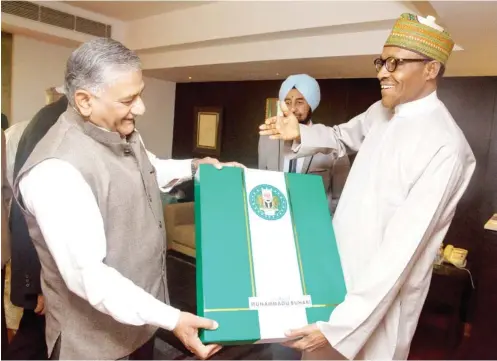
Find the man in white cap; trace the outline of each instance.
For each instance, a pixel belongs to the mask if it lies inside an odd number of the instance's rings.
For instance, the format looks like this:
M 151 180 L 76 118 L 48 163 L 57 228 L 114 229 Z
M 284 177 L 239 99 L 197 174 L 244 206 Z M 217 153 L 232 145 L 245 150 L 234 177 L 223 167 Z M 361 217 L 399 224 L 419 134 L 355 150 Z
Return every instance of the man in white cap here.
M 294 115 L 287 109 L 285 117 L 269 119 L 261 127 L 261 133 L 277 139 L 294 140 L 294 150 L 299 157 L 324 151 L 339 156 L 346 153 L 358 152 L 339 203 L 333 222 L 347 289 L 347 294 L 343 302 L 335 308 L 329 320 L 288 332 L 288 336 L 298 340 L 289 342 L 288 346 L 303 351 L 306 359 L 336 359 L 340 357 L 349 359 L 386 360 L 407 359 L 411 343 L 430 284 L 434 259 L 452 221 L 457 205 L 469 183 L 475 168 L 475 158 L 464 135 L 445 106 L 437 97 L 437 83 L 443 72 L 454 43 L 449 34 L 434 23 L 434 18 L 424 18 L 411 14 L 402 14 L 395 24 L 379 58 L 374 61 L 381 87 L 382 100 L 375 103 L 365 112 L 346 123 L 334 127 L 300 125 Z
M 271 140 L 266 136 L 260 136 L 258 151 L 258 169 L 320 175 L 322 176 L 328 200 L 330 212 L 334 213 L 350 168 L 350 163 L 347 155 L 337 158 L 331 154 L 313 154 L 306 157 L 296 158 L 291 149 L 291 141 L 284 141 L 276 142 Z M 300 124 L 312 125 L 312 115 L 318 106 L 321 98 L 319 84 L 315 79 L 306 74 L 290 75 L 281 85 L 279 93 L 279 100 L 285 103 L 290 111 L 295 115 Z

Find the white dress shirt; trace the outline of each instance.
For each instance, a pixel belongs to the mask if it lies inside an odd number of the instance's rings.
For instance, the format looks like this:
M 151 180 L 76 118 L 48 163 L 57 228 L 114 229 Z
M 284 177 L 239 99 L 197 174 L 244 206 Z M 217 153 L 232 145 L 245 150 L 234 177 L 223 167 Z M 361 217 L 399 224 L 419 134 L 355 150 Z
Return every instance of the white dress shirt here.
M 92 190 L 79 171 L 68 162 L 58 159 L 48 159 L 35 166 L 21 178 L 19 186 L 25 206 L 36 218 L 48 247 L 69 290 L 86 300 L 98 310 L 109 315 L 121 323 L 140 326 L 147 324 L 170 330 L 174 329 L 179 318 L 180 311 L 160 301 L 112 268 L 103 263 L 106 256 L 106 240 L 103 220 Z M 155 168 L 159 186 L 164 190 L 170 189 L 176 180 L 191 178 L 191 160 L 160 160 L 147 150 L 149 159 Z
M 293 141 L 285 141 L 284 144 L 284 172 L 289 172 L 290 168 L 290 164 L 289 164 L 291 159 L 295 159 L 295 154 L 298 150 L 298 145 Z M 298 157 L 300 158 L 296 158 L 296 173 L 302 173 L 303 169 L 303 165 L 306 158 L 304 157 Z M 313 124 L 311 120 L 305 125 L 310 126 Z
M 290 170 L 290 160 L 293 159 L 291 155 L 292 155 L 292 143 L 285 140 L 284 145 L 284 172 L 289 172 Z M 305 160 L 305 157 L 299 157 L 301 158 L 296 158 L 296 173 L 302 173 L 303 164 Z

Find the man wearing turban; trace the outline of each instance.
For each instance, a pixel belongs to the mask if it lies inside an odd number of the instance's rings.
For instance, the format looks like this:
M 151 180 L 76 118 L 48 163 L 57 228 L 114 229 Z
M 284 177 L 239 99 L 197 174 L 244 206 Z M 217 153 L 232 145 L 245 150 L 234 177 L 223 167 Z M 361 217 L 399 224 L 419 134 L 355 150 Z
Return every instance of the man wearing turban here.
M 330 212 L 334 212 L 350 168 L 350 163 L 347 155 L 337 158 L 331 154 L 314 154 L 304 157 L 296 158 L 295 154 L 291 149 L 291 141 L 282 141 L 276 142 L 271 140 L 266 136 L 261 136 L 259 140 L 258 154 L 259 164 L 259 169 L 267 170 L 313 174 L 322 176 L 328 200 Z M 300 124 L 312 125 L 312 115 L 320 103 L 320 88 L 318 82 L 307 74 L 290 75 L 281 85 L 279 93 L 279 101 L 285 103 L 288 108 L 295 116 Z
M 293 148 L 298 156 L 307 156 L 319 151 L 340 156 L 347 153 L 358 152 L 334 216 L 333 222 L 347 289 L 347 294 L 343 302 L 335 308 L 328 321 L 289 331 L 288 336 L 299 338 L 287 344 L 292 347 L 304 351 L 304 358 L 333 359 L 340 355 L 348 359 L 389 360 L 407 359 L 411 343 L 430 284 L 433 261 L 451 223 L 458 203 L 467 187 L 475 168 L 475 157 L 464 135 L 445 106 L 437 97 L 437 82 L 442 75 L 454 44 L 449 34 L 430 17 L 424 18 L 410 14 L 403 14 L 396 22 L 379 58 L 374 62 L 381 88 L 382 99 L 363 113 L 344 124 L 333 127 L 301 125 L 288 109 L 284 109 L 285 117 L 269 119 L 261 127 L 261 133 L 276 139 L 294 140 Z

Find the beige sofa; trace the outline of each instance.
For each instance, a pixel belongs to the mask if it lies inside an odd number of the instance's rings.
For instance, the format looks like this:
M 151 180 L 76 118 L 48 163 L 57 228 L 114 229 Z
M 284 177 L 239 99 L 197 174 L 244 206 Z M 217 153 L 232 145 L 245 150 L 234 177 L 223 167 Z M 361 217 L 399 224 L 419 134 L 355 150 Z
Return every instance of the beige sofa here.
M 192 257 L 196 257 L 195 236 L 194 205 L 193 201 L 186 203 L 180 203 L 166 204 L 164 207 L 164 214 L 166 230 L 168 248 Z

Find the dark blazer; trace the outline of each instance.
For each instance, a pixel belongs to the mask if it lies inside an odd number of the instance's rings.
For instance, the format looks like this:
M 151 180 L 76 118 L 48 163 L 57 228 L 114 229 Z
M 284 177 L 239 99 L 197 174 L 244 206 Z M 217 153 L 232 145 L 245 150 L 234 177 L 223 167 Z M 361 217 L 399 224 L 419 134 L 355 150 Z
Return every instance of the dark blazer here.
M 11 271 L 12 276 L 11 283 L 11 302 L 17 306 L 32 310 L 36 308 L 38 294 L 41 294 L 40 275 L 41 266 L 35 249 L 30 237 L 24 216 L 17 202 L 13 201 L 11 207 L 10 223 L 12 244 Z M 13 179 L 15 180 L 20 170 L 38 143 L 56 122 L 61 114 L 66 111 L 68 104 L 67 98 L 64 96 L 57 101 L 42 108 L 34 117 L 25 129 L 19 142 L 14 165 Z M 22 202 L 19 196 L 18 200 Z

